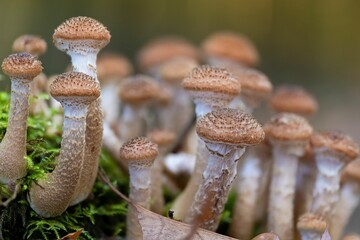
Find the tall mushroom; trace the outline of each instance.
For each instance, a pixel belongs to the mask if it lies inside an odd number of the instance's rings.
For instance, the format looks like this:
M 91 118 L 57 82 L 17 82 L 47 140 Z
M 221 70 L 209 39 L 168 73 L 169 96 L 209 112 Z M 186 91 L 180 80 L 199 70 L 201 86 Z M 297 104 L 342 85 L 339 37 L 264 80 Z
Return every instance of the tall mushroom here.
M 94 19 L 87 17 L 73 17 L 60 24 L 55 30 L 53 36 L 54 44 L 58 49 L 67 53 L 71 58 L 73 70 L 84 73 L 93 77 L 94 81 L 98 83 L 96 72 L 96 61 L 98 52 L 109 43 L 111 37 L 109 32 L 103 24 Z M 86 122 L 86 146 L 83 164 L 78 188 L 73 198 L 71 205 L 77 204 L 87 198 L 91 191 L 96 178 L 98 167 L 103 135 L 103 116 L 101 108 L 100 97 L 90 104 Z
M 294 114 L 288 113 L 283 113 L 277 115 L 270 120 L 264 127 L 265 132 L 268 139 L 272 145 L 273 160 L 272 175 L 270 189 L 270 196 L 268 208 L 268 229 L 279 235 L 280 239 L 286 240 L 290 240 L 294 238 L 293 220 L 295 187 L 298 162 L 299 157 L 303 156 L 305 147 L 309 141 L 313 130 L 309 124 L 304 118 Z
M 226 108 L 220 110 L 214 111 L 207 114 L 197 122 L 196 132 L 205 143 L 210 156 L 205 170 L 203 174 L 203 180 L 196 194 L 193 202 L 187 213 L 185 222 L 197 225 L 203 228 L 214 231 L 216 230 L 220 221 L 221 214 L 224 208 L 231 185 L 236 175 L 237 170 L 236 166 L 238 160 L 245 151 L 245 147 L 258 144 L 264 140 L 265 135 L 261 126 L 252 116 L 240 111 Z
M 183 81 L 182 85 L 192 98 L 195 104 L 195 111 L 197 119 L 199 119 L 206 114 L 214 110 L 226 107 L 229 103 L 240 91 L 241 87 L 229 72 L 222 68 L 211 67 L 206 65 L 204 66 L 200 66 L 192 70 L 190 74 Z M 194 171 L 184 191 L 176 200 L 173 205 L 175 219 L 184 219 L 188 206 L 190 205 L 201 182 L 201 177 L 207 163 L 208 155 L 204 142 L 198 138 L 197 149 L 196 163 Z
M 8 199 L 9 201 L 2 203 L 5 205 L 13 198 L 16 196 L 19 185 L 18 180 L 26 175 L 27 171 L 27 164 L 24 158 L 26 154 L 27 123 L 27 119 L 29 110 L 29 104 L 28 100 L 30 92 L 31 81 L 42 72 L 42 67 L 41 62 L 31 55 L 27 53 L 19 53 L 17 54 L 13 54 L 4 59 L 2 66 L 3 72 L 9 76 L 11 80 L 11 94 L 10 107 L 8 119 L 8 127 L 0 145 L 0 183 L 7 184 L 14 194 Z M 16 189 L 11 189 L 14 185 Z
M 158 154 L 158 146 L 145 137 L 137 137 L 128 141 L 120 148 L 120 157 L 128 162 L 130 177 L 130 199 L 133 203 L 138 204 L 147 209 L 150 209 L 151 191 L 151 168 L 155 159 Z M 127 240 L 138 240 L 142 239 L 142 231 L 138 220 L 137 211 L 133 206 L 129 205 L 127 219 Z
M 77 72 L 72 72 L 59 75 L 50 87 L 50 94 L 61 103 L 64 109 L 64 115 L 63 130 L 60 154 L 57 159 L 57 164 L 52 172 L 47 174 L 44 179 L 32 184 L 30 189 L 28 198 L 30 205 L 37 213 L 43 217 L 53 217 L 58 216 L 64 212 L 70 204 L 79 182 L 83 159 L 86 147 L 85 144 L 86 118 L 90 104 L 100 96 L 100 88 L 93 78 L 85 74 Z

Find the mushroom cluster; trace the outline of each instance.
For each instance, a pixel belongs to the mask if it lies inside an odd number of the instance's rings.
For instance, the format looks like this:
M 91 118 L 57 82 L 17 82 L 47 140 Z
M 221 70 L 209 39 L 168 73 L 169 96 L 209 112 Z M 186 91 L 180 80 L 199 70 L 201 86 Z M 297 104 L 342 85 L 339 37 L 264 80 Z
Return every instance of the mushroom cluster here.
M 47 44 L 41 37 L 25 34 L 14 41 L 13 51 L 18 52 L 7 57 L 2 64 L 3 71 L 11 80 L 11 96 L 6 133 L 0 142 L 0 182 L 1 186 L 0 197 L 1 208 L 13 205 L 21 193 L 26 193 L 26 203 L 41 218 L 54 218 L 66 215 L 69 207 L 94 200 L 92 193 L 98 172 L 101 151 L 118 165 L 115 170 L 129 177 L 129 201 L 126 225 L 126 235 L 129 240 L 144 239 L 146 229 L 142 225 L 139 209 L 150 209 L 156 214 L 166 215 L 169 208 L 169 217 L 190 226 L 189 237 L 195 236 L 198 228 L 221 232 L 237 239 L 275 239 L 292 240 L 296 238 L 305 240 L 327 238 L 341 240 L 343 230 L 360 199 L 360 170 L 358 145 L 349 135 L 335 131 L 320 131 L 311 126 L 308 118 L 317 112 L 318 106 L 316 99 L 301 86 L 282 85 L 275 89 L 267 76 L 256 68 L 260 57 L 253 43 L 244 36 L 230 32 L 218 32 L 205 39 L 199 48 L 181 37 L 167 36 L 148 42 L 138 53 L 136 69 L 125 56 L 114 53 L 102 54 L 97 60 L 97 55 L 110 41 L 110 33 L 103 24 L 89 17 L 73 17 L 56 27 L 53 37 L 54 46 L 70 56 L 72 70 L 54 77 L 52 81 L 42 73 L 42 65 L 37 57 L 46 51 Z M 55 122 L 50 102 L 40 99 L 29 105 L 29 95 L 48 94 L 63 106 L 61 146 L 52 169 L 28 184 L 23 183 L 31 168 L 27 160 L 27 115 L 43 114 Z M 252 114 L 264 100 L 275 114 L 261 125 Z M 164 226 L 160 229 L 151 229 L 159 239 L 169 226 Z M 264 233 L 255 237 L 255 227 Z M 57 132 L 46 130 L 50 135 Z M 346 238 L 357 238 L 353 234 Z

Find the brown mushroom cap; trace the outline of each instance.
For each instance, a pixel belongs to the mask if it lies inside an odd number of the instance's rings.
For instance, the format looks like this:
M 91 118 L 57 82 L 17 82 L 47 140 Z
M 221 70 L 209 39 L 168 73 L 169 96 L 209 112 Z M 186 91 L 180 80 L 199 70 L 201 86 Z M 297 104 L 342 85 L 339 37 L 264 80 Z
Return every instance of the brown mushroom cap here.
M 23 53 L 17 53 L 9 55 L 8 57 L 3 60 L 2 65 L 2 69 L 5 74 L 13 78 L 21 78 L 31 80 L 42 72 L 42 64 L 37 58 L 30 54 L 25 52 Z
M 297 229 L 300 231 L 307 231 L 316 232 L 322 234 L 324 233 L 327 227 L 327 223 L 325 219 L 322 216 L 311 213 L 304 213 L 298 220 L 297 225 Z
M 146 166 L 144 167 L 151 166 L 151 165 L 157 156 L 158 154 L 158 145 L 152 142 L 147 138 L 145 137 L 136 137 L 126 142 L 120 149 L 120 158 L 125 160 L 128 161 L 129 166 L 130 165 L 141 166 Z
M 241 89 L 240 85 L 226 69 L 222 68 L 211 67 L 207 65 L 203 65 L 195 68 L 190 73 L 183 81 L 182 85 L 185 90 L 191 91 L 206 92 L 223 93 L 229 95 L 234 96 L 238 95 Z
M 60 49 L 65 51 L 69 49 L 62 49 L 61 46 L 66 41 L 77 41 L 78 46 L 81 41 L 85 41 L 89 40 L 92 42 L 88 42 L 89 46 L 96 49 L 100 49 L 106 46 L 109 42 L 111 37 L 110 33 L 104 25 L 98 21 L 94 19 L 89 17 L 80 16 L 78 17 L 74 17 L 67 20 L 58 26 L 55 30 L 53 36 L 54 44 Z M 83 43 L 79 45 L 84 45 Z
M 257 70 L 248 68 L 237 68 L 235 69 L 228 69 L 233 75 L 236 80 L 238 80 L 241 86 L 242 90 L 242 92 L 246 94 L 247 93 L 251 95 L 256 95 L 265 96 L 271 93 L 272 89 L 272 84 L 266 75 Z
M 260 234 L 256 236 L 253 238 L 251 239 L 254 240 L 280 240 L 280 239 L 276 234 L 272 233 L 264 233 Z
M 165 146 L 171 144 L 175 140 L 175 136 L 174 132 L 168 130 L 162 129 L 155 129 L 148 133 L 147 136 L 151 141 L 159 145 L 160 146 Z
M 35 35 L 22 35 L 15 40 L 13 44 L 12 49 L 14 52 L 27 52 L 33 55 L 39 55 L 44 54 L 47 48 L 47 44 L 46 41 L 39 36 Z
M 351 161 L 358 157 L 359 153 L 359 147 L 355 141 L 349 136 L 336 131 L 331 131 L 333 132 L 326 132 L 318 133 L 314 134 L 311 138 L 311 143 L 314 148 L 326 148 L 344 155 Z
M 196 127 L 196 131 L 200 138 L 207 142 L 211 142 L 222 143 L 233 145 L 254 145 L 258 144 L 264 140 L 265 134 L 261 126 L 254 117 L 248 114 L 238 110 L 225 108 L 219 110 L 213 111 L 207 114 L 198 121 Z
M 227 58 L 240 63 L 245 64 L 249 66 L 255 66 L 258 64 L 259 60 L 258 52 L 250 40 L 244 36 L 231 32 L 219 32 L 209 36 L 202 44 L 202 48 L 206 56 L 213 56 L 221 58 Z
M 92 102 L 100 96 L 100 87 L 91 76 L 78 72 L 70 72 L 68 73 L 64 73 L 57 76 L 50 86 L 50 93 L 56 100 L 60 101 L 66 98 L 69 99 L 69 98 L 74 99 L 74 102 L 78 101 L 81 102 Z
M 160 69 L 160 77 L 165 81 L 171 83 L 177 82 L 181 82 L 194 68 L 198 66 L 197 62 L 193 59 L 189 58 L 178 58 L 171 60 L 163 64 Z
M 181 38 L 172 36 L 164 37 L 158 38 L 153 40 L 147 44 L 139 51 L 138 58 L 138 65 L 142 70 L 146 70 L 159 65 L 168 61 L 174 58 L 185 57 L 194 59 L 198 59 L 198 52 L 195 46 L 194 46 L 185 40 Z
M 97 60 L 97 75 L 101 83 L 106 83 L 107 80 L 119 79 L 120 80 L 129 75 L 133 72 L 133 68 L 131 64 L 128 59 L 127 59 L 121 55 L 115 54 L 111 54 L 107 53 L 109 54 L 104 54 L 100 56 Z
M 154 100 L 157 99 L 158 92 L 160 91 L 159 85 L 156 82 L 156 80 L 146 75 L 139 74 L 125 80 L 119 92 L 119 95 L 122 101 L 129 104 L 138 105 L 144 104 L 150 100 Z
M 274 116 L 264 127 L 265 132 L 267 137 L 274 140 L 283 141 L 302 141 L 309 140 L 313 131 L 312 127 L 310 125 L 306 119 L 302 117 L 295 114 L 289 113 L 281 113 Z
M 342 173 L 341 180 L 343 182 L 350 181 L 354 181 L 360 184 L 360 159 L 353 161 L 348 164 L 347 164 Z
M 289 85 L 284 85 L 278 87 L 271 98 L 269 103 L 272 109 L 273 109 L 277 112 L 290 112 L 298 114 L 304 116 L 308 116 L 312 115 L 316 112 L 318 108 L 318 104 L 315 98 L 308 92 L 303 88 L 299 86 Z

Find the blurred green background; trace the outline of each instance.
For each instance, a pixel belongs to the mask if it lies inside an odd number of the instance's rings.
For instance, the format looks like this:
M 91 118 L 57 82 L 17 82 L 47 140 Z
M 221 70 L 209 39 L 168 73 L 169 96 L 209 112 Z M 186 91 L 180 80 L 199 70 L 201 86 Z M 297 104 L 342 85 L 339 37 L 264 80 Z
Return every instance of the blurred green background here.
M 209 34 L 218 30 L 232 30 L 247 35 L 258 47 L 262 60 L 259 68 L 269 76 L 275 86 L 282 83 L 294 83 L 303 85 L 318 97 L 320 104 L 320 111 L 311 121 L 317 129 L 337 129 L 351 134 L 355 139 L 360 140 L 360 113 L 359 109 L 360 97 L 360 33 L 359 29 L 360 17 L 360 0 L 337 1 L 333 0 L 325 1 L 304 0 L 300 1 L 276 0 L 245 1 L 239 0 L 150 0 L 145 1 L 135 0 L 88 0 L 64 1 L 42 0 L 10 1 L 0 0 L 0 60 L 11 53 L 12 41 L 20 35 L 28 33 L 41 35 L 48 43 L 48 52 L 41 58 L 47 74 L 61 73 L 69 62 L 66 54 L 59 51 L 52 45 L 53 30 L 67 18 L 80 15 L 89 16 L 99 20 L 111 31 L 112 39 L 106 50 L 120 52 L 134 60 L 137 50 L 150 39 L 165 34 L 175 34 L 183 36 L 197 45 Z M 0 89 L 8 88 L 5 80 L 0 83 Z M 354 230 L 360 228 L 359 223 L 354 222 Z

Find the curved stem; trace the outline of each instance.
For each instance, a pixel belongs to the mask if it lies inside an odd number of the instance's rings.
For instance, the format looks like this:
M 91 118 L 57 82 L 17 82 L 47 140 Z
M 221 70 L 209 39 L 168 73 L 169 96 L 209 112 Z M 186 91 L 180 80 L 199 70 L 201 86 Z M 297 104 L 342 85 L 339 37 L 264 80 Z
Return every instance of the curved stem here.
M 151 198 L 153 202 L 151 208 L 152 211 L 159 214 L 162 214 L 164 209 L 164 200 L 162 184 L 162 174 L 164 165 L 163 160 L 164 162 L 164 150 L 161 150 L 159 154 L 156 160 L 155 160 L 151 170 Z

